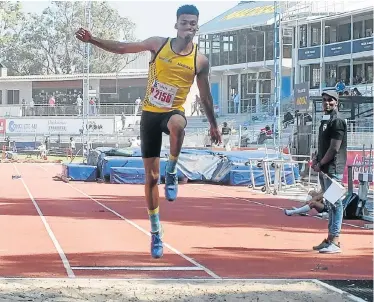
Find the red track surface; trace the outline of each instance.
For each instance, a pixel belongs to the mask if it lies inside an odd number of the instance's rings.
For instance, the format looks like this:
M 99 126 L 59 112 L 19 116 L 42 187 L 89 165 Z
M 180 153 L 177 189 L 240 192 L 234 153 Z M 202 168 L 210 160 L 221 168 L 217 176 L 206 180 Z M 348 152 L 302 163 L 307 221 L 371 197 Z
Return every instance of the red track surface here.
M 295 206 L 298 202 L 261 195 L 255 195 L 245 188 L 204 185 L 180 185 L 179 199 L 174 203 L 168 203 L 161 198 L 161 218 L 165 232 L 164 241 L 174 249 L 164 248 L 164 258 L 157 260 L 152 259 L 149 252 L 150 239 L 148 235 L 149 223 L 146 211 L 142 186 L 71 182 L 67 184 L 51 179 L 62 170 L 59 165 L 18 164 L 0 164 L 0 277 L 66 277 L 69 265 L 76 277 L 161 278 L 211 278 L 217 275 L 222 278 L 294 278 L 339 279 L 373 279 L 373 252 L 372 231 L 344 225 L 341 239 L 343 254 L 323 255 L 311 250 L 312 246 L 319 243 L 326 235 L 327 221 L 311 217 L 286 217 L 281 208 Z M 56 239 L 55 245 L 48 233 L 28 193 L 27 187 Z M 111 267 L 111 270 L 82 270 L 82 267 Z M 16 169 L 22 174 L 22 179 L 12 180 L 12 175 L 17 174 Z M 180 267 L 194 268 L 199 270 L 170 270 Z M 115 270 L 114 267 L 131 267 L 133 270 Z M 360 221 L 344 221 L 359 226 L 364 224 Z M 60 256 L 67 258 L 65 268 Z M 150 270 L 140 270 L 136 267 L 150 267 Z M 56 242 L 61 248 L 60 255 L 56 247 Z M 163 186 L 160 186 L 160 195 L 163 196 Z M 158 271 L 154 268 L 163 268 L 167 270 Z

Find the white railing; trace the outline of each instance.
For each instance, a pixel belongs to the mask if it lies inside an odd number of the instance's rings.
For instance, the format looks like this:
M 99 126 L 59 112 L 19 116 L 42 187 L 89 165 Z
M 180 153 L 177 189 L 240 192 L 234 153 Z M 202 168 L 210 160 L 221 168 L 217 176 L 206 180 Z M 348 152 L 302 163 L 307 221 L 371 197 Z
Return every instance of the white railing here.
M 36 105 L 32 106 L 28 105 L 0 105 L 0 117 L 14 117 L 53 116 L 78 116 L 82 115 L 83 110 L 83 106 L 71 105 L 59 105 L 55 106 L 43 105 Z M 134 115 L 136 111 L 139 116 L 141 112 L 141 107 L 134 104 L 105 104 L 89 105 L 89 116 L 106 116 L 121 115 L 123 112 L 126 115 Z

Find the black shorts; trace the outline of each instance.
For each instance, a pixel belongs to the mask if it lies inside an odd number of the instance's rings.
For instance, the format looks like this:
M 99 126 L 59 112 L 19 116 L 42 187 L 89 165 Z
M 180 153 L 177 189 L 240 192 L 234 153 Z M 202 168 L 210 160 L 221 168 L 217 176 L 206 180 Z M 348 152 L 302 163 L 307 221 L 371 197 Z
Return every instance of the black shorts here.
M 179 110 L 172 110 L 174 111 L 163 113 L 157 113 L 145 111 L 142 111 L 140 126 L 141 150 L 143 159 L 144 158 L 160 157 L 160 155 L 162 144 L 162 133 L 170 134 L 168 129 L 167 124 L 171 116 L 178 114 L 184 117 L 187 122 L 184 112 Z

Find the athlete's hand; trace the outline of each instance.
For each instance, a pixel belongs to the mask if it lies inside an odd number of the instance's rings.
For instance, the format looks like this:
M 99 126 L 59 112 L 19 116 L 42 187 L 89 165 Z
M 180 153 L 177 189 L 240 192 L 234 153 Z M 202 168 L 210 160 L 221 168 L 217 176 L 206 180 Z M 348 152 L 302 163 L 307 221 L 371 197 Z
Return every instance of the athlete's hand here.
M 90 32 L 89 31 L 82 28 L 80 28 L 75 34 L 76 38 L 83 42 L 87 43 L 88 42 L 92 39 L 92 36 Z
M 213 143 L 217 145 L 222 143 L 221 134 L 218 128 L 219 127 L 211 126 L 210 128 L 210 132 L 211 140 Z

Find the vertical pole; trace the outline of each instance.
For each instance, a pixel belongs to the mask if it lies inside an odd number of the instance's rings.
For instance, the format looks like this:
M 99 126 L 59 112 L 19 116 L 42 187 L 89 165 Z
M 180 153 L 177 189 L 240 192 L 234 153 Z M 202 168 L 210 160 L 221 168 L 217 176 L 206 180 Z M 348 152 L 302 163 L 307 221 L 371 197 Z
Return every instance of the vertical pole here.
M 281 59 L 282 52 L 281 51 L 281 41 L 282 37 L 280 37 L 280 21 L 281 21 L 278 1 L 274 1 L 274 104 L 274 130 L 278 127 L 278 147 L 280 147 L 280 116 L 281 82 L 281 70 L 282 66 Z M 276 144 L 276 139 L 274 134 L 273 139 L 274 147 Z M 277 114 L 277 108 L 278 110 L 278 117 Z
M 89 142 L 89 131 L 88 127 L 89 123 L 89 82 L 90 50 L 90 43 L 85 43 L 84 61 L 83 70 L 84 75 L 83 80 L 83 113 L 82 117 L 83 135 L 83 139 L 82 143 Z M 87 30 L 91 30 L 91 1 L 87 1 L 85 4 L 85 23 Z

